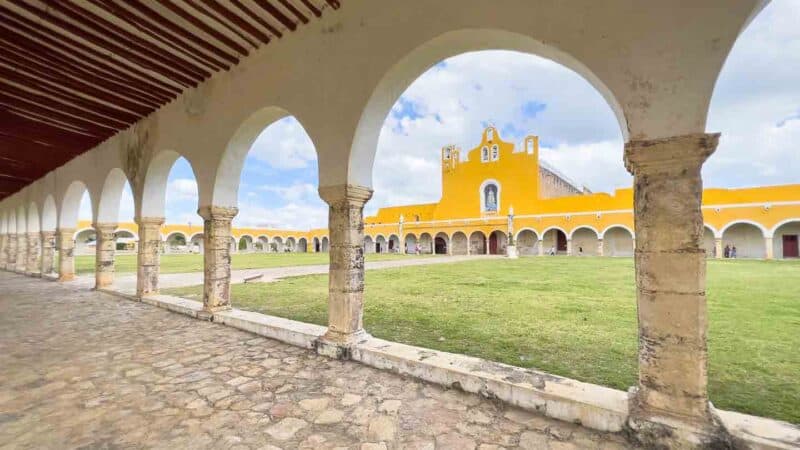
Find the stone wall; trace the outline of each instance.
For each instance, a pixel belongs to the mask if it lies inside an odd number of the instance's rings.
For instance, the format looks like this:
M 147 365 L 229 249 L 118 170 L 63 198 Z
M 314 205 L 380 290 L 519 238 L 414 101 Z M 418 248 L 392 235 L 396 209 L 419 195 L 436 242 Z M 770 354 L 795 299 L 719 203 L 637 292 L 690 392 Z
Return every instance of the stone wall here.
M 544 199 L 583 194 L 583 191 L 574 186 L 555 173 L 546 168 L 540 166 L 539 171 L 539 197 Z

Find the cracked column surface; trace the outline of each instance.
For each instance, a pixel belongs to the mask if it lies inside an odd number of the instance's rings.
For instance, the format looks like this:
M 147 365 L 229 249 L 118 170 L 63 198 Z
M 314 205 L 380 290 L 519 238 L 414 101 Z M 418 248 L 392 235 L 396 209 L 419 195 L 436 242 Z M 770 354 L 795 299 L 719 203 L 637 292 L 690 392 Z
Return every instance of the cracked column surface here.
M 41 246 L 42 250 L 41 259 L 41 274 L 44 275 L 50 274 L 54 272 L 55 264 L 55 257 L 56 235 L 55 231 L 41 231 Z
M 136 293 L 137 297 L 143 297 L 149 295 L 158 293 L 158 284 L 161 242 L 160 229 L 164 222 L 164 217 L 143 217 L 136 220 L 138 226 L 139 242 L 137 257 L 137 289 Z
M 364 253 L 364 231 L 363 210 L 365 203 L 372 197 L 372 190 L 366 187 L 351 185 L 320 187 L 319 192 L 321 197 L 329 206 L 329 269 L 328 330 L 322 340 L 335 344 L 350 345 L 365 334 L 363 328 Z
M 702 182 L 701 165 L 716 148 L 719 134 L 694 134 L 653 140 L 632 141 L 625 145 L 625 166 L 634 175 L 635 255 L 639 333 L 639 380 L 631 406 L 631 418 L 669 418 L 701 429 L 713 423 L 707 393 L 707 351 L 706 261 L 703 246 L 703 219 L 701 209 Z
M 8 233 L 0 234 L 0 269 L 6 269 L 7 265 L 8 257 Z
M 95 288 L 97 289 L 107 287 L 114 283 L 116 238 L 114 233 L 117 228 L 117 223 L 93 223 L 96 235 L 96 251 L 95 274 L 96 281 Z
M 76 229 L 58 229 L 57 234 L 58 239 L 59 259 L 58 269 L 59 277 L 59 281 L 70 281 L 75 278 L 74 259 L 74 254 L 75 242 L 73 238 Z
M 7 239 L 7 251 L 6 270 L 10 271 L 14 271 L 16 266 L 17 252 L 17 238 L 15 233 L 9 233 Z
M 26 274 L 30 276 L 41 276 L 41 237 L 40 232 L 29 232 L 27 239 L 27 269 Z
M 17 255 L 15 268 L 15 272 L 23 274 L 26 273 L 28 255 L 27 250 L 27 242 L 28 238 L 27 233 L 18 233 L 16 237 L 17 243 Z
M 238 208 L 234 207 L 206 206 L 198 209 L 198 214 L 204 218 L 204 294 L 203 299 L 205 311 L 210 313 L 231 308 L 230 295 L 231 267 L 231 222 L 238 212 Z

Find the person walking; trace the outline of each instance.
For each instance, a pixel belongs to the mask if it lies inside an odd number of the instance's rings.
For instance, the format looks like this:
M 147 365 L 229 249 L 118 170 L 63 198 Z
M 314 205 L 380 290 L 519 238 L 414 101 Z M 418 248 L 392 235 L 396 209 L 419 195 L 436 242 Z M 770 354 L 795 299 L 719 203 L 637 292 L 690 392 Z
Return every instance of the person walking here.
M 723 254 L 724 258 L 729 258 L 730 256 L 731 251 L 730 244 L 727 244 L 724 249 L 724 250 Z
M 734 259 L 737 257 L 737 249 L 735 245 L 733 245 L 731 249 L 730 257 Z

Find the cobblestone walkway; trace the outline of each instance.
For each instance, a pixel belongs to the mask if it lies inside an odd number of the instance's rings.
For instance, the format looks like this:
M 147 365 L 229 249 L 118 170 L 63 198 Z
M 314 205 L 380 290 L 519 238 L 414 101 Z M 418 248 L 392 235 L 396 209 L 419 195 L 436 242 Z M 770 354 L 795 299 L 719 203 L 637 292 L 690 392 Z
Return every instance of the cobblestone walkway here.
M 71 286 L 0 273 L 0 448 L 133 448 L 330 449 L 484 449 L 521 447 L 529 449 L 626 448 L 621 437 L 591 432 L 578 426 L 555 421 L 454 390 L 448 390 L 353 363 L 330 360 L 305 350 L 211 323 L 198 321 L 150 306 Z

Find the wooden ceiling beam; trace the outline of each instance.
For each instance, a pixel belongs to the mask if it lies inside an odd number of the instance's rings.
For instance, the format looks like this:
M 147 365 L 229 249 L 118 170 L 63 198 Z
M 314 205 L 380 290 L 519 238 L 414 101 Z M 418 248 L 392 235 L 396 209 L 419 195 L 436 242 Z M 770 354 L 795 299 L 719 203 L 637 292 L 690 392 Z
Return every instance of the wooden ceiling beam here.
M 161 0 L 161 4 L 177 15 L 185 20 L 205 33 L 213 37 L 235 51 L 244 56 L 248 55 L 249 51 L 244 47 L 218 31 L 209 26 L 193 15 L 187 12 L 178 6 L 171 0 Z
M 249 22 L 216 1 L 214 0 L 202 0 L 205 5 L 211 8 L 241 29 L 245 31 L 264 44 L 269 43 L 270 39 L 268 36 L 249 23 Z
M 65 44 L 80 51 L 80 57 L 87 62 L 116 74 L 123 79 L 137 80 L 134 83 L 146 85 L 147 89 L 165 93 L 172 97 L 180 93 L 181 89 L 158 78 L 134 65 L 120 65 L 115 67 L 105 62 L 110 59 L 108 55 L 102 53 L 97 50 L 78 41 L 60 30 L 48 29 L 48 33 L 54 37 L 39 32 L 41 25 L 15 12 L 0 5 L 0 17 L 12 24 L 34 38 L 46 44 L 50 49 L 74 58 L 73 52 L 64 48 Z
M 210 67 L 214 70 L 228 70 L 230 66 L 225 63 L 220 61 L 215 57 L 200 50 L 188 43 L 181 37 L 173 33 L 167 28 L 155 25 L 147 19 L 129 11 L 123 7 L 114 3 L 109 0 L 89 0 L 96 6 L 126 22 L 165 45 L 169 46 L 183 53 L 204 65 Z
M 39 79 L 60 85 L 95 98 L 105 97 L 111 103 L 132 112 L 142 114 L 159 106 L 159 102 L 133 94 L 126 86 L 119 86 L 117 90 L 107 85 L 105 81 L 91 75 L 87 79 L 90 83 L 85 82 L 79 78 L 67 76 L 66 71 L 54 72 L 50 66 L 35 61 L 35 56 L 16 51 L 12 46 L 6 50 L 14 55 L 9 58 L 0 53 L 0 60 L 10 66 L 14 66 Z M 100 86 L 99 90 L 96 86 Z
M 198 81 L 180 72 L 162 67 L 162 65 L 138 54 L 117 43 L 106 38 L 90 32 L 56 16 L 47 11 L 28 4 L 23 0 L 7 0 L 33 14 L 45 21 L 87 41 L 96 46 L 127 59 L 131 62 L 139 65 L 144 68 L 148 69 L 184 87 L 194 87 Z M 53 2 L 49 5 L 60 5 L 62 2 Z
M 253 20 L 266 29 L 276 37 L 280 38 L 284 35 L 280 31 L 272 25 L 266 21 L 253 11 L 245 5 L 238 0 L 231 0 L 231 3 L 238 8 Z
M 130 112 L 114 108 L 103 103 L 83 97 L 59 87 L 43 83 L 35 78 L 18 71 L 14 71 L 0 65 L 0 77 L 19 85 L 25 86 L 26 88 L 55 96 L 64 101 L 101 114 L 106 115 L 127 123 L 134 123 L 140 116 Z
M 309 22 L 308 18 L 304 15 L 288 0 L 278 0 L 281 5 L 287 9 L 304 24 L 306 24 Z
M 166 30 L 170 30 L 175 34 L 180 36 L 192 43 L 213 53 L 217 56 L 227 61 L 231 64 L 236 64 L 240 60 L 236 57 L 201 38 L 189 32 L 155 11 L 139 0 L 129 0 L 125 6 L 135 9 L 139 13 L 143 15 L 152 23 Z
M 295 31 L 297 26 L 295 22 L 294 22 L 287 16 L 268 1 L 266 0 L 254 0 L 257 5 L 266 11 L 277 20 L 284 26 L 290 30 Z
M 93 43 L 104 42 L 103 47 L 108 48 L 108 43 L 120 48 L 126 48 L 127 53 L 152 64 L 155 70 L 163 75 L 176 80 L 183 80 L 190 84 L 200 81 L 210 76 L 210 72 L 194 65 L 171 53 L 152 49 L 153 45 L 144 39 L 110 22 L 88 10 L 68 2 L 53 2 L 52 7 L 88 29 L 95 31 Z M 116 45 L 117 41 L 126 45 Z

